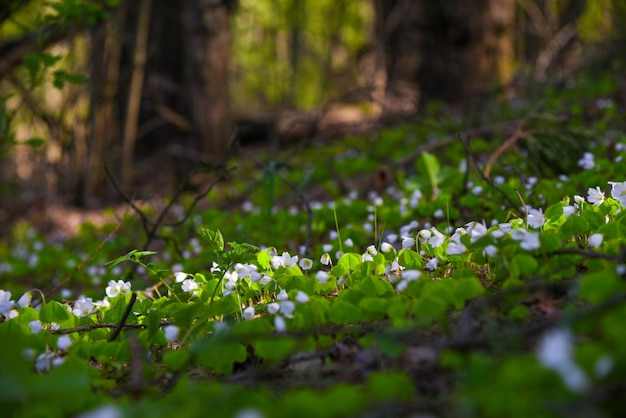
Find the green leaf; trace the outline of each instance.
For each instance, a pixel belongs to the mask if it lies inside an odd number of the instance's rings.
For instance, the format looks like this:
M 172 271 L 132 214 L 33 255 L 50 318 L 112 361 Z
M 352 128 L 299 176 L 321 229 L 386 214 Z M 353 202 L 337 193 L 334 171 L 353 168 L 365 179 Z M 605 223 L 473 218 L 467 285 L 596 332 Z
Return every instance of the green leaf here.
M 199 235 L 206 240 L 210 247 L 215 250 L 224 251 L 224 238 L 219 230 L 211 230 L 205 227 L 201 227 L 198 231 Z
M 404 249 L 399 252 L 399 264 L 403 266 L 407 269 L 421 269 L 424 263 L 424 257 L 412 249 Z
M 602 302 L 620 291 L 621 281 L 616 273 L 614 268 L 606 268 L 608 269 L 592 273 L 585 274 L 581 281 L 579 294 L 580 298 L 584 299 L 590 302 L 595 303 Z
M 561 227 L 561 231 L 564 237 L 565 238 L 569 238 L 575 235 L 580 235 L 585 234 L 589 232 L 589 225 L 587 221 L 581 217 L 574 214 L 573 213 Z
M 380 314 L 385 312 L 387 307 L 387 300 L 380 298 L 369 297 L 365 297 L 359 302 L 359 306 L 363 311 L 371 313 Z
M 51 322 L 60 323 L 66 321 L 72 318 L 72 314 L 68 311 L 66 307 L 60 303 L 56 301 L 50 301 L 42 308 L 39 314 L 40 321 L 44 323 L 53 323 Z
M 235 294 L 231 294 L 215 300 L 207 306 L 206 310 L 206 314 L 210 317 L 214 317 L 239 312 L 240 308 L 239 302 L 237 297 Z
M 353 253 L 346 253 L 340 257 L 337 263 L 338 266 L 342 266 L 348 272 L 352 272 L 357 271 L 360 267 L 361 263 L 361 256 L 357 254 Z M 335 276 L 338 277 L 340 276 Z
M 559 203 L 556 204 L 551 206 L 545 211 L 544 216 L 547 222 L 550 223 L 554 223 L 558 221 L 564 213 L 563 210 L 563 204 L 559 202 Z
M 359 321 L 357 320 L 361 319 L 360 311 L 357 307 L 349 303 L 342 301 L 338 301 L 329 309 L 329 317 L 330 321 L 336 324 L 344 324 Z
M 511 260 L 511 270 L 512 274 L 516 277 L 528 277 L 532 275 L 536 270 L 538 266 L 537 260 L 533 257 L 529 255 L 525 254 L 518 254 Z
M 386 371 L 382 372 L 374 372 L 368 377 L 367 386 L 369 395 L 374 399 L 383 400 L 397 400 L 408 401 L 412 399 L 415 391 L 412 380 L 408 374 L 397 371 Z
M 429 181 L 432 189 L 432 199 L 436 198 L 439 193 L 438 188 L 439 181 L 439 177 L 441 170 L 441 166 L 438 160 L 434 155 L 427 152 L 423 152 L 417 162 L 417 169 L 421 172 L 425 174 Z
M 121 319 L 123 315 L 127 308 L 127 303 L 125 298 L 119 297 L 114 303 L 111 308 L 106 311 L 104 315 L 104 321 L 108 323 L 118 323 Z M 137 322 L 135 315 L 130 314 L 126 320 L 128 323 Z
M 238 343 L 226 341 L 214 338 L 207 343 L 198 345 L 195 349 L 197 352 L 196 357 L 198 364 L 209 368 L 220 374 L 231 374 L 235 363 L 243 363 L 247 357 L 247 351 L 245 346 Z
M 522 320 L 527 318 L 530 314 L 528 308 L 522 305 L 518 305 L 514 307 L 509 311 L 509 317 L 513 319 L 520 319 Z
M 24 145 L 29 146 L 33 148 L 37 148 L 45 144 L 46 140 L 42 138 L 36 137 L 32 137 L 18 144 L 20 145 Z
M 201 303 L 192 303 L 188 304 L 182 303 L 173 303 L 168 306 L 164 313 L 173 312 L 174 323 L 182 329 L 186 329 L 190 327 L 202 307 Z
M 539 232 L 539 238 L 542 250 L 546 252 L 552 252 L 556 250 L 562 246 L 562 242 L 560 237 L 557 233 L 551 232 Z
M 160 310 L 156 309 L 151 309 L 147 316 L 147 320 L 148 326 L 147 330 L 149 338 L 153 338 L 160 329 L 160 323 L 163 316 Z
M 485 290 L 483 286 L 477 278 L 473 277 L 469 277 L 460 280 L 455 283 L 454 290 L 455 299 L 460 302 L 464 302 L 468 300 L 472 299 L 483 294 Z
M 388 292 L 392 290 L 392 288 L 389 283 L 382 279 L 370 275 L 365 277 L 359 284 L 357 288 L 359 290 L 366 296 L 381 296 Z
M 360 412 L 367 408 L 368 401 L 365 394 L 359 387 L 351 386 L 340 383 L 335 383 L 329 388 L 327 393 L 321 399 L 319 403 L 324 406 L 323 415 L 340 417 L 357 416 L 361 415 Z
M 296 389 L 298 390 L 287 391 L 280 399 L 273 412 L 278 417 L 318 418 L 317 417 L 325 416 L 326 409 L 325 405 L 321 404 L 319 394 L 313 392 L 307 389 Z
M 163 356 L 163 360 L 164 364 L 173 370 L 178 370 L 182 368 L 188 364 L 190 357 L 190 351 L 186 349 L 180 349 L 176 350 L 172 350 L 165 352 Z
M 272 338 L 265 338 L 261 339 L 254 344 L 254 353 L 264 360 L 275 361 L 283 359 L 293 352 L 297 345 L 297 341 L 289 337 L 276 337 Z
M 411 312 L 420 318 L 434 318 L 442 316 L 447 310 L 449 305 L 440 298 L 430 295 L 417 300 L 414 304 Z

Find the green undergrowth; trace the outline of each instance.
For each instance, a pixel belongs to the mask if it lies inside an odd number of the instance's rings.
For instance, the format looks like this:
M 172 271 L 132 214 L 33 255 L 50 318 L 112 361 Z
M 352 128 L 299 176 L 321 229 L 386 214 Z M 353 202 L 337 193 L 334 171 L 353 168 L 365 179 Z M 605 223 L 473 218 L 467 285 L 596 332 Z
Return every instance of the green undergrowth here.
M 576 104 L 567 91 L 547 93 L 543 105 L 485 109 L 497 122 L 486 130 L 486 120 L 465 132 L 462 123 L 451 118 L 436 128 L 437 112 L 420 123 L 390 128 L 371 138 L 352 138 L 300 154 L 291 151 L 289 164 L 270 156 L 252 188 L 233 178 L 232 187 L 246 192 L 242 205 L 197 210 L 183 222 L 194 198 L 182 197 L 145 248 L 142 222 L 132 215 L 100 229 L 84 224 L 77 237 L 53 241 L 24 223 L 15 226 L 9 242 L 0 246 L 0 339 L 0 415 L 15 417 L 107 416 L 340 417 L 436 416 L 441 417 L 618 416 L 626 377 L 626 339 L 622 330 L 626 314 L 626 164 L 626 138 L 614 102 L 579 96 Z M 358 177 L 373 175 L 383 163 L 394 177 L 378 188 Z M 314 185 L 335 199 L 327 200 L 306 195 Z M 524 133 L 510 148 L 501 146 L 517 132 Z M 412 158 L 406 147 L 422 147 Z

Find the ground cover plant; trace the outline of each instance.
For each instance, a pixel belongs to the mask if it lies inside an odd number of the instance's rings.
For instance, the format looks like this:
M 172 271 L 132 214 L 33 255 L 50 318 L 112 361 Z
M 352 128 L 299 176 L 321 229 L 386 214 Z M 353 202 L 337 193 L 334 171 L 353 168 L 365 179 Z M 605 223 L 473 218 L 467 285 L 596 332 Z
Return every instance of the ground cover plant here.
M 275 156 L 259 157 L 254 188 L 233 176 L 230 187 L 244 193 L 241 208 L 209 206 L 190 212 L 195 198 L 182 196 L 170 207 L 173 220 L 158 224 L 158 233 L 142 235 L 163 210 L 141 208 L 144 220 L 134 211 L 101 229 L 85 224 L 76 238 L 52 241 L 26 223 L 15 225 L 10 242 L 1 245 L 0 402 L 3 417 L 37 417 L 206 416 L 262 417 L 319 416 L 445 416 L 482 417 L 619 416 L 626 372 L 626 342 L 622 330 L 625 317 L 626 139 L 617 105 L 603 96 L 613 93 L 615 84 L 585 96 L 583 81 L 575 96 L 571 90 L 547 92 L 541 107 L 527 103 L 489 108 L 475 129 L 465 128 L 463 120 L 443 117 L 435 110 L 418 123 L 386 129 L 373 138 L 355 138 L 315 148 L 318 160 L 311 160 L 311 151 L 286 150 L 283 162 Z M 380 163 L 391 165 L 392 180 L 378 182 Z M 316 186 L 332 200 L 306 196 L 312 185 Z

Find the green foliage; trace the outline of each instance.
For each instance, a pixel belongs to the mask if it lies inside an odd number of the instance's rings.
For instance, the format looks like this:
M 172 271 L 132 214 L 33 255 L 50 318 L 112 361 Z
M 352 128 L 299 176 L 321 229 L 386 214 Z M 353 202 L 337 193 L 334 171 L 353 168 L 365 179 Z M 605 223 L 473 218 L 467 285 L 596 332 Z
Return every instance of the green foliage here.
M 249 192 L 245 212 L 229 206 L 228 212 L 209 206 L 190 223 L 161 230 L 169 238 L 148 249 L 134 249 L 143 233 L 139 220 L 126 217 L 123 232 L 109 238 L 113 225 L 100 229 L 86 223 L 76 237 L 55 245 L 23 222 L 14 226 L 9 244 L 0 244 L 0 287 L 13 292 L 0 294 L 0 340 L 12 343 L 0 345 L 0 402 L 9 416 L 71 416 L 106 406 L 126 416 L 198 416 L 208 411 L 217 416 L 241 416 L 247 413 L 268 416 L 409 416 L 424 413 L 440 416 L 486 417 L 567 416 L 619 416 L 622 400 L 616 395 L 626 375 L 624 239 L 626 235 L 625 180 L 626 135 L 612 113 L 586 114 L 587 101 L 573 109 L 572 91 L 547 91 L 544 109 L 533 108 L 530 123 L 536 139 L 559 130 L 559 146 L 537 152 L 541 140 L 505 154 L 487 177 L 482 164 L 506 138 L 494 133 L 495 141 L 479 138 L 450 145 L 441 153 L 434 145 L 402 166 L 393 167 L 399 180 L 396 189 L 376 195 L 339 184 L 338 176 L 350 177 L 378 167 L 380 154 L 397 160 L 430 136 L 447 137 L 462 128 L 457 121 L 425 115 L 422 123 L 392 128 L 373 138 L 353 138 L 292 157 L 289 168 L 276 164 L 274 172 L 300 186 L 310 181 L 336 191 L 345 186 L 349 194 L 330 203 L 309 202 L 312 236 L 307 236 L 309 213 L 299 208 L 293 189 L 278 181 Z M 570 161 L 561 161 L 568 174 L 562 177 L 554 164 L 540 172 L 526 159 L 562 159 L 569 140 L 586 138 L 577 128 L 602 119 L 604 126 L 594 125 L 595 147 L 583 141 L 575 146 Z M 503 106 L 499 110 L 508 118 L 530 110 Z M 557 110 L 569 116 L 569 127 L 560 118 L 535 116 Z M 34 57 L 34 79 L 50 57 Z M 598 90 L 611 93 L 613 84 L 602 82 Z M 583 145 L 592 158 L 576 151 Z M 246 190 L 236 179 L 233 188 Z

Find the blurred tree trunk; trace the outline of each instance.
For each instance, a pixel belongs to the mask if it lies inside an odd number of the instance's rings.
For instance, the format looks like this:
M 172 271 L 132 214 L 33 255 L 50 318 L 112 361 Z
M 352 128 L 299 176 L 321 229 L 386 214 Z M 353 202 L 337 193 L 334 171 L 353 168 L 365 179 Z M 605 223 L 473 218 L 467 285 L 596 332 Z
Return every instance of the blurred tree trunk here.
M 544 80 L 550 67 L 568 67 L 567 57 L 568 47 L 576 41 L 578 34 L 577 26 L 578 20 L 584 11 L 587 0 L 517 0 L 521 7 L 522 15 L 520 21 L 522 29 L 522 43 L 521 48 L 524 59 L 534 66 L 534 75 L 537 80 Z
M 210 159 L 218 159 L 226 154 L 230 140 L 231 126 L 231 117 L 229 97 L 229 66 L 231 50 L 231 40 L 230 21 L 233 2 L 228 0 L 184 0 L 182 14 L 185 60 L 184 89 L 193 132 L 198 141 L 199 151 Z
M 509 82 L 514 68 L 515 0 L 443 0 L 439 1 L 423 0 L 375 0 L 378 23 L 384 29 L 379 31 L 386 54 L 387 71 L 390 83 L 400 80 L 419 84 L 422 96 L 428 99 L 438 99 L 453 103 L 459 103 L 475 97 L 494 87 L 494 81 L 504 85 Z
M 104 168 L 104 161 L 116 159 L 113 150 L 117 145 L 116 140 L 120 134 L 120 117 L 117 102 L 120 79 L 120 64 L 123 46 L 123 29 L 127 11 L 127 6 L 123 2 L 108 23 L 92 29 L 90 33 L 91 48 L 90 69 L 90 130 L 87 141 L 87 162 L 81 186 L 77 191 L 74 203 L 80 206 L 91 206 L 91 203 L 103 203 L 103 201 L 93 202 L 97 195 L 101 199 L 105 197 L 103 191 L 105 183 Z

